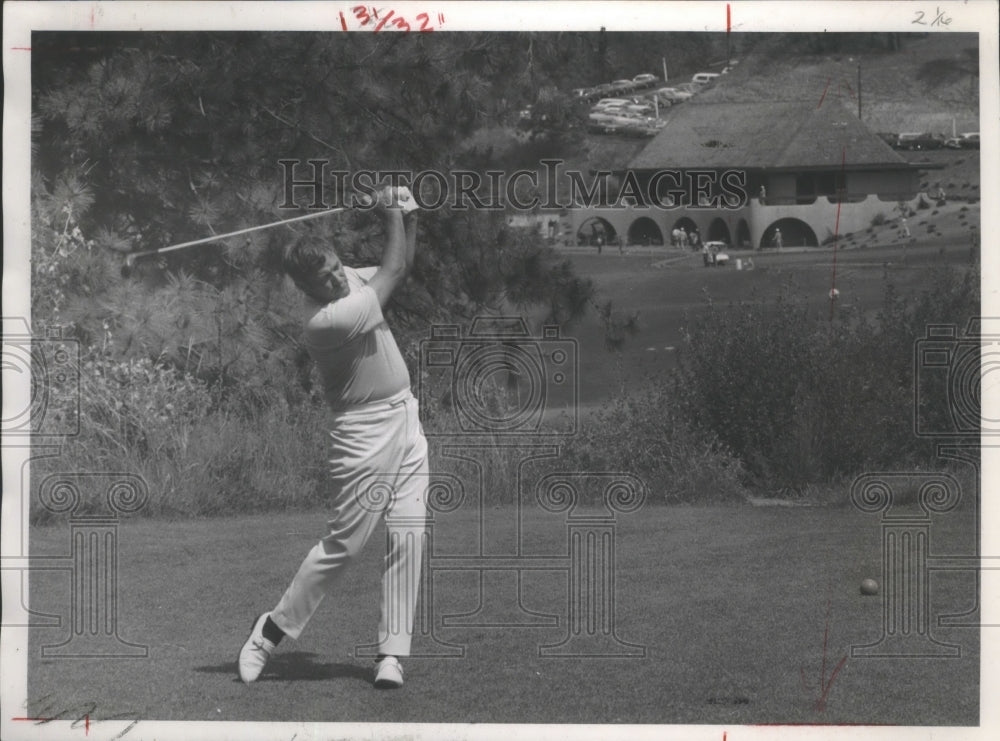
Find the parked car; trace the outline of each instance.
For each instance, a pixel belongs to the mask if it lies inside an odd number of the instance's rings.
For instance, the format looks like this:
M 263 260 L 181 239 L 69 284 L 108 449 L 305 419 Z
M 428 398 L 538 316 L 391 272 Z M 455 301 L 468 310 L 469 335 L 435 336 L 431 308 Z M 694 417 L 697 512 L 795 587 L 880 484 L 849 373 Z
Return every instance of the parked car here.
M 980 132 L 968 132 L 966 133 L 960 134 L 961 146 L 963 148 L 969 148 L 980 149 Z
M 613 80 L 611 84 L 613 91 L 617 93 L 630 92 L 634 90 L 635 86 L 632 80 L 626 79 Z
M 704 86 L 696 84 L 692 82 L 686 82 L 676 85 L 675 88 L 680 92 L 685 92 L 694 95 L 698 94 Z
M 715 81 L 720 75 L 720 73 L 699 72 L 692 76 L 692 83 L 699 85 L 708 85 Z
M 899 134 L 896 145 L 896 148 L 904 150 L 918 150 L 939 149 L 943 147 L 944 143 L 943 137 L 928 133 L 905 132 Z
M 686 91 L 681 91 L 674 87 L 662 87 L 657 90 L 656 93 L 660 98 L 672 102 L 679 102 L 693 97 L 694 93 Z
M 594 88 L 576 88 L 571 91 L 571 96 L 575 99 L 579 100 L 582 99 L 586 99 L 592 96 L 595 92 Z
M 652 93 L 641 100 L 655 108 L 657 105 L 661 111 L 662 111 L 681 101 L 677 100 L 671 100 L 656 93 Z
M 622 107 L 624 110 L 646 116 L 654 116 L 656 111 L 655 106 L 651 103 L 643 101 L 633 100 Z
M 952 149 L 962 149 L 962 138 L 957 136 L 947 138 L 944 142 L 944 147 Z
M 591 110 L 602 110 L 607 108 L 622 107 L 630 103 L 631 101 L 625 98 L 604 98 L 595 103 Z
M 601 133 L 605 132 L 606 128 L 609 124 L 611 118 L 610 114 L 598 111 L 593 111 L 588 114 L 587 126 L 587 130 L 593 133 Z
M 621 133 L 642 135 L 641 131 L 632 131 L 632 129 L 645 131 L 654 129 L 658 130 L 664 124 L 656 119 L 622 109 L 613 109 L 600 112 L 596 115 L 601 117 L 596 124 L 606 133 Z
M 659 80 L 654 74 L 644 73 L 635 76 L 632 81 L 636 89 L 642 89 L 650 87 L 656 84 Z
M 890 146 L 895 147 L 898 141 L 898 134 L 886 132 L 881 132 L 876 135 Z

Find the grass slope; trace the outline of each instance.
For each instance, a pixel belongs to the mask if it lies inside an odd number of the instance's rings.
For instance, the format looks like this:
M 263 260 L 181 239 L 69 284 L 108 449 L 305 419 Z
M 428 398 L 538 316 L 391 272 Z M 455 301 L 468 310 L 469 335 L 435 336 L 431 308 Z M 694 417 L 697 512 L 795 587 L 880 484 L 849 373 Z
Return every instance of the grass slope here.
M 566 637 L 566 572 L 526 572 L 521 593 L 523 609 L 557 617 L 558 625 L 547 627 L 442 627 L 442 617 L 474 610 L 480 600 L 475 574 L 434 569 L 434 625 L 437 638 L 464 648 L 464 657 L 409 659 L 406 685 L 400 692 L 380 693 L 371 688 L 371 659 L 353 657 L 354 646 L 371 641 L 376 621 L 382 535 L 380 531 L 298 642 L 284 642 L 259 683 L 246 688 L 236 677 L 236 655 L 254 615 L 273 604 L 322 526 L 323 513 L 234 518 L 223 526 L 214 521 L 124 523 L 120 529 L 119 636 L 149 646 L 149 659 L 63 660 L 40 658 L 40 645 L 61 642 L 66 629 L 40 628 L 32 631 L 29 659 L 29 714 L 52 707 L 93 707 L 92 720 L 112 716 L 164 720 L 708 724 L 827 723 L 971 725 L 978 723 L 978 630 L 931 625 L 934 638 L 962 647 L 957 658 L 848 658 L 826 695 L 824 708 L 817 704 L 837 662 L 855 646 L 877 641 L 882 633 L 881 600 L 858 594 L 862 577 L 881 579 L 879 518 L 843 506 L 824 508 L 649 508 L 621 518 L 617 526 L 616 631 L 621 640 L 646 647 L 645 658 L 539 658 L 538 647 Z M 436 554 L 474 554 L 479 547 L 478 509 L 467 506 L 436 519 Z M 977 606 L 973 574 L 935 573 L 930 582 L 930 615 L 963 611 Z M 566 554 L 566 524 L 560 515 L 524 517 L 523 554 Z M 968 508 L 934 519 L 934 553 L 966 554 L 975 514 Z M 57 572 L 32 576 L 32 609 L 66 615 L 69 584 Z M 67 545 L 63 527 L 32 531 L 34 554 L 59 554 Z M 514 594 L 497 592 L 497 578 L 484 591 L 510 609 Z M 426 635 L 415 640 L 414 652 L 425 652 L 434 646 Z M 488 517 L 514 517 L 508 508 L 487 513 Z

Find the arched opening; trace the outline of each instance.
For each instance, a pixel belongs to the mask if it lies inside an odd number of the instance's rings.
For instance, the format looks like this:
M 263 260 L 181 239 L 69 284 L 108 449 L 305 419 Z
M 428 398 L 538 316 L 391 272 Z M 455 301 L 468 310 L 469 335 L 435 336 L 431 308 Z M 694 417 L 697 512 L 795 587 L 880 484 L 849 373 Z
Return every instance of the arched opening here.
M 663 236 L 661 230 L 654 220 L 648 217 L 639 217 L 630 226 L 628 230 L 628 243 L 632 245 L 641 245 L 645 246 L 652 245 L 663 246 Z
M 600 247 L 614 243 L 617 239 L 617 233 L 613 226 L 606 220 L 600 217 L 592 217 L 582 222 L 576 233 L 578 246 L 591 246 Z
M 689 242 L 688 235 L 698 231 L 697 226 L 693 220 L 687 217 L 680 217 L 674 224 L 671 230 L 670 239 L 671 245 L 677 247 L 685 247 L 689 246 Z
M 765 229 L 759 248 L 803 247 L 801 246 L 813 247 L 820 246 L 814 230 L 802 220 L 791 218 L 784 218 L 774 222 Z
M 741 218 L 737 225 L 736 245 L 739 247 L 748 249 L 752 247 L 752 239 L 750 229 L 746 219 Z
M 709 224 L 708 235 L 708 241 L 720 241 L 730 245 L 732 244 L 730 231 L 728 226 L 722 218 L 716 218 Z

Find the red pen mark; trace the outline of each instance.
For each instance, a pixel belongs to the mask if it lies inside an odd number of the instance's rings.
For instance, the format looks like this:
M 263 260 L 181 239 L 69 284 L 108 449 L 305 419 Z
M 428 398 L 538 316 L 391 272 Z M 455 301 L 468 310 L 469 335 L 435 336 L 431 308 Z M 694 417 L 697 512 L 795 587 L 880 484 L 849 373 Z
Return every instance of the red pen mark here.
M 92 7 L 90 11 L 90 25 L 91 29 L 94 29 L 95 25 L 95 11 L 93 7 Z
M 406 32 L 413 30 L 413 26 L 409 20 L 394 9 L 384 9 L 381 13 L 375 8 L 371 6 L 358 5 L 352 7 L 351 11 L 361 27 L 372 25 L 372 32 L 377 33 L 384 30 L 396 30 Z M 416 15 L 413 23 L 419 23 L 417 30 L 423 33 L 434 31 L 433 22 L 429 13 L 423 12 Z M 340 18 L 342 29 L 346 31 L 350 29 L 346 18 L 342 12 Z M 438 27 L 444 24 L 445 18 L 443 13 L 437 13 Z
M 373 33 L 377 33 L 387 24 L 394 14 L 394 10 L 389 10 L 385 17 L 380 20 L 373 30 Z M 379 18 L 377 13 L 373 8 L 373 13 L 375 18 Z
M 827 92 L 831 80 L 832 79 L 828 78 L 819 102 L 817 109 L 821 107 L 825 99 Z
M 13 717 L 10 721 L 15 722 L 21 721 L 24 722 L 47 723 L 62 719 L 60 718 L 32 717 Z M 85 736 L 89 736 L 89 728 L 90 726 L 89 713 L 83 716 L 85 733 Z M 79 719 L 71 724 L 71 728 L 76 727 L 76 725 L 79 721 Z
M 11 47 L 11 50 L 15 50 L 26 51 L 30 52 L 31 51 L 31 47 Z
M 727 3 L 726 8 L 726 31 L 727 35 L 731 32 L 731 5 Z
M 820 693 L 815 704 L 816 711 L 820 713 L 825 712 L 826 704 L 829 693 L 840 671 L 846 663 L 847 659 L 846 654 L 841 658 L 827 679 L 827 671 L 828 640 L 829 626 L 829 615 L 831 603 L 828 599 L 826 621 L 823 638 L 821 672 L 819 686 Z M 810 692 L 817 688 L 810 687 L 806 681 L 804 669 L 800 666 L 800 678 L 804 687 Z
M 352 8 L 352 11 L 360 22 L 362 26 L 364 26 L 371 22 L 371 17 L 367 9 L 363 5 L 359 5 Z

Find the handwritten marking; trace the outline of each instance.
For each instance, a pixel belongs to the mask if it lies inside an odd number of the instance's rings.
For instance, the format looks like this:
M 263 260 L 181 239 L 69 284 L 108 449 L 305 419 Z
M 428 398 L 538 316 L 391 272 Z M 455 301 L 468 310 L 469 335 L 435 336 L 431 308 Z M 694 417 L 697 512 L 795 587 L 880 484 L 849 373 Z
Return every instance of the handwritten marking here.
M 817 109 L 821 108 L 827 94 L 828 88 L 832 78 L 828 78 L 822 94 L 818 104 Z
M 935 27 L 933 26 L 949 26 L 953 20 L 937 7 L 936 8 L 936 14 L 933 20 L 929 23 L 923 19 L 928 15 L 923 11 L 915 11 L 916 18 L 910 23 L 913 24 Z
M 82 703 L 50 715 L 44 715 L 56 710 L 52 695 L 45 695 L 37 701 L 44 706 L 39 708 L 40 714 L 36 716 L 11 717 L 11 722 L 29 722 L 37 724 L 43 724 L 58 721 L 70 721 L 70 729 L 78 729 L 82 724 L 85 736 L 89 736 L 90 727 L 102 721 L 131 721 L 127 726 L 109 741 L 116 741 L 129 734 L 140 722 L 135 712 L 124 712 L 116 713 L 100 718 L 93 717 L 98 707 L 96 703 Z M 79 714 L 80 709 L 86 710 L 83 714 Z
M 351 11 L 362 28 L 371 26 L 372 33 L 376 33 L 386 30 L 395 30 L 406 32 L 413 30 L 413 24 L 394 9 L 383 10 L 382 12 L 371 6 L 358 5 L 352 7 Z M 431 32 L 435 30 L 429 13 L 423 12 L 415 15 L 415 21 L 420 23 L 416 30 L 422 33 Z M 346 17 L 341 12 L 340 16 L 342 30 L 349 30 Z M 444 13 L 437 13 L 438 29 L 445 23 Z
M 828 680 L 827 676 L 828 640 L 829 626 L 829 615 L 832 601 L 828 600 L 822 648 L 822 659 L 819 688 L 820 692 L 815 704 L 816 711 L 820 713 L 825 712 L 828 695 L 836 679 L 847 660 L 847 655 L 843 656 L 832 671 Z M 810 691 L 814 689 L 806 683 L 804 668 L 800 666 L 800 679 L 804 687 Z
M 13 717 L 10 721 L 15 722 L 22 721 L 26 722 L 47 723 L 62 719 L 58 717 Z M 90 722 L 90 714 L 86 713 L 82 718 L 77 718 L 70 723 L 70 728 L 77 728 L 80 721 L 84 721 L 85 736 L 89 736 Z

